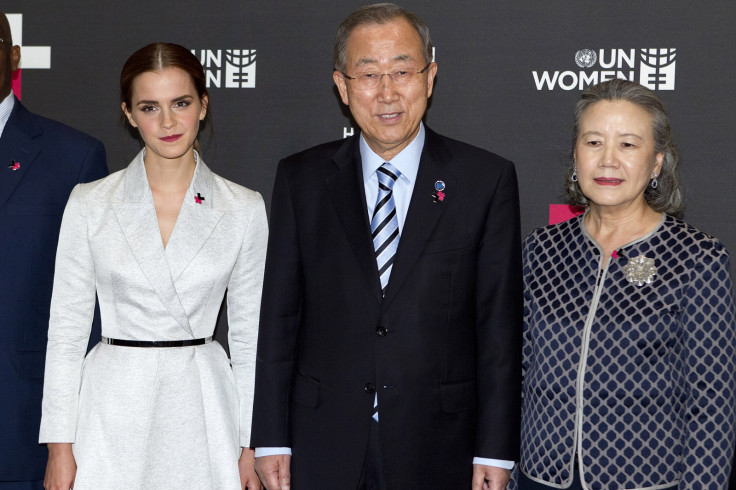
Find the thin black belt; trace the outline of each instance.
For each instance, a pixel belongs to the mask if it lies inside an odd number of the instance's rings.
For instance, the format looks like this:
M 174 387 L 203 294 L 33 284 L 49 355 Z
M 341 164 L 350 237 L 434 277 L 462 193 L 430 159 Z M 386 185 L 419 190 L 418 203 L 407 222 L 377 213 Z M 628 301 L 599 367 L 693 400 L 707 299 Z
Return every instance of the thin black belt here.
M 145 341 L 133 340 L 113 339 L 102 336 L 101 341 L 102 343 L 112 345 L 130 347 L 153 348 L 159 348 L 182 347 L 201 345 L 212 342 L 212 336 L 204 338 L 185 340 L 175 340 Z

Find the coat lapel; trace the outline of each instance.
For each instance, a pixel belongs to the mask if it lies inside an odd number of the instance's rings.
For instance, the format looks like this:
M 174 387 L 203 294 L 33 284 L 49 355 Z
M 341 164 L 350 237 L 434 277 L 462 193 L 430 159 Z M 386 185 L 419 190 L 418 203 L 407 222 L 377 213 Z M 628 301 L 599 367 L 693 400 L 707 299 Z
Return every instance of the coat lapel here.
M 7 122 L 0 138 L 0 154 L 8 160 L 0 162 L 0 171 L 4 174 L 0 179 L 0 210 L 5 205 L 19 183 L 28 172 L 40 150 L 40 146 L 32 139 L 42 134 L 42 129 L 34 122 L 25 108 L 16 100 L 15 105 Z M 20 165 L 17 170 L 13 170 L 9 167 L 13 160 Z
M 175 225 L 165 251 L 171 275 L 175 282 L 178 278 L 201 249 L 222 217 L 225 212 L 214 208 L 214 175 L 199 157 L 198 163 Z
M 146 151 L 142 150 L 125 171 L 125 177 L 122 201 L 113 202 L 113 207 L 117 220 L 136 259 L 147 279 L 162 303 L 189 336 L 193 336 L 187 315 L 180 301 L 173 283 L 172 276 L 163 246 L 150 187 L 142 160 Z
M 354 136 L 343 144 L 333 158 L 339 169 L 336 173 L 330 175 L 325 182 L 336 212 L 364 277 L 379 302 L 382 298 L 380 283 L 372 242 L 361 167 L 361 160 L 358 141 L 359 136 Z
M 447 164 L 451 158 L 451 154 L 437 134 L 426 128 L 426 136 L 416 181 L 405 221 L 383 304 L 384 309 L 388 306 L 402 286 L 433 232 L 438 221 L 447 206 L 447 202 L 433 202 L 434 183 L 440 180 L 444 181 L 447 187 L 447 192 L 450 197 L 453 188 L 454 176 L 451 168 Z

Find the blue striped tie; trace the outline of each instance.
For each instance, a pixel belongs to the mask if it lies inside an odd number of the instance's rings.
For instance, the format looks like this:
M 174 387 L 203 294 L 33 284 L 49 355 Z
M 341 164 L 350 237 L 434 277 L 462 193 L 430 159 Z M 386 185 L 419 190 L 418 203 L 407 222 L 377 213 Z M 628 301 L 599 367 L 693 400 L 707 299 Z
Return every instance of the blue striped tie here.
M 378 184 L 378 192 L 376 204 L 371 222 L 371 229 L 373 242 L 381 284 L 382 294 L 385 294 L 400 236 L 398 221 L 393 193 L 393 186 L 401 173 L 386 161 L 382 166 L 377 169 Z M 378 412 L 377 392 L 374 397 L 374 409 L 372 417 L 377 423 L 379 419 Z
M 393 186 L 401 173 L 387 162 L 377 169 L 377 174 L 379 186 L 376 204 L 371 222 L 371 231 L 381 285 L 382 293 L 385 294 L 400 236 L 399 226 L 393 194 Z

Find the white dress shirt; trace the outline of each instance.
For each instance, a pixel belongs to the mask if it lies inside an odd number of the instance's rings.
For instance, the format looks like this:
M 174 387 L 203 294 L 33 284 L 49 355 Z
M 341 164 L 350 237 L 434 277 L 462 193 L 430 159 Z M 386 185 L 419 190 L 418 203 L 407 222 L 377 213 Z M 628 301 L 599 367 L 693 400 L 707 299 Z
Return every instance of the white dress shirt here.
M 12 90 L 9 95 L 0 103 L 0 136 L 1 138 L 5 126 L 14 107 L 15 101 L 15 97 Z

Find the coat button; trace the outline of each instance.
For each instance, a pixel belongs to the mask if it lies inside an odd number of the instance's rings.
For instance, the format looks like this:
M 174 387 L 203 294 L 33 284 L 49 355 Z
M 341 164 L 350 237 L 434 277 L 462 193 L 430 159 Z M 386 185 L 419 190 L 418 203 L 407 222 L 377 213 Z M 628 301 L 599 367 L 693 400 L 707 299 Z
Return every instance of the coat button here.
M 386 327 L 382 326 L 378 326 L 376 330 L 377 335 L 384 337 L 386 336 L 388 331 Z
M 373 394 L 375 391 L 375 386 L 371 383 L 366 383 L 364 387 L 364 391 L 369 394 Z

